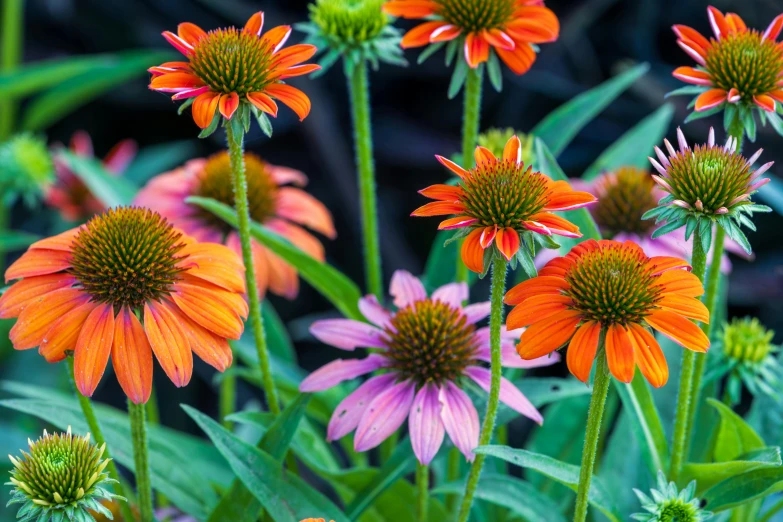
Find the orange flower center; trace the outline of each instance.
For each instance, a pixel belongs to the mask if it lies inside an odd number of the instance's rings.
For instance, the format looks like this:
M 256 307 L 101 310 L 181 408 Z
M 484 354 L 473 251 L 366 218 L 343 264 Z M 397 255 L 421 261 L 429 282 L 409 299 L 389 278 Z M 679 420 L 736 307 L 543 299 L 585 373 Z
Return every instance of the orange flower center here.
M 384 329 L 388 340 L 388 349 L 385 355 L 393 361 L 392 368 L 401 374 L 401 380 L 413 379 L 421 386 L 429 382 L 439 383 L 456 380 L 473 360 L 477 346 L 474 338 L 475 326 L 467 323 L 466 318 L 460 310 L 440 301 L 426 299 L 399 310 L 391 320 L 391 326 Z
M 277 203 L 277 185 L 267 170 L 266 163 L 257 155 L 245 152 L 244 157 L 246 174 L 249 209 L 251 218 L 258 223 L 262 223 L 275 215 Z M 207 161 L 199 175 L 194 195 L 214 199 L 229 206 L 234 207 L 234 196 L 231 165 L 228 153 L 224 151 L 211 156 Z M 199 210 L 199 217 L 211 226 L 221 229 L 225 234 L 230 232 L 234 229 L 227 223 L 207 210 Z
M 641 219 L 644 213 L 656 207 L 658 198 L 655 189 L 656 185 L 649 173 L 644 170 L 631 167 L 622 167 L 612 174 L 603 178 L 597 186 L 597 194 L 598 202 L 591 208 L 594 218 L 606 237 L 612 237 L 621 233 L 630 233 L 644 235 L 654 228 L 654 222 L 649 220 L 644 221 Z
M 480 221 L 475 226 L 489 226 L 510 227 L 520 230 L 523 222 L 543 209 L 547 202 L 547 190 L 548 179 L 542 174 L 515 162 L 499 159 L 493 162 L 480 163 L 460 183 L 465 195 L 460 199 L 466 209 L 466 214 Z
M 435 0 L 440 6 L 439 13 L 445 21 L 461 29 L 467 33 L 475 33 L 484 30 L 502 27 L 512 16 L 515 8 L 515 0 Z
M 176 255 L 184 246 L 181 233 L 176 230 L 160 215 L 147 209 L 131 207 L 117 207 L 93 218 L 82 228 L 75 238 L 72 248 L 72 272 L 86 292 L 96 301 L 114 304 L 116 312 L 121 306 L 129 306 L 133 309 L 139 309 L 145 302 L 158 300 L 169 293 L 170 286 L 178 279 L 178 275 L 186 270 L 177 266 L 184 257 Z
M 563 292 L 573 300 L 573 308 L 581 313 L 585 319 L 599 322 L 606 326 L 613 324 L 639 323 L 658 300 L 659 290 L 653 287 L 658 276 L 653 275 L 653 268 L 647 264 L 648 259 L 640 249 L 629 248 L 621 244 L 601 245 L 598 249 L 582 253 L 564 276 L 571 287 Z
M 262 91 L 270 82 L 270 69 L 273 50 L 267 42 L 256 35 L 233 28 L 211 30 L 195 44 L 193 53 L 190 59 L 190 66 L 194 74 L 198 77 L 215 92 L 236 93 L 241 97 L 251 92 Z
M 766 94 L 779 88 L 777 84 L 783 71 L 783 47 L 769 39 L 762 39 L 762 35 L 756 31 L 751 30 L 727 34 L 719 40 L 713 40 L 707 51 L 706 68 L 712 75 L 716 86 L 727 91 L 733 88 L 738 90 L 744 102 L 751 103 L 754 95 Z

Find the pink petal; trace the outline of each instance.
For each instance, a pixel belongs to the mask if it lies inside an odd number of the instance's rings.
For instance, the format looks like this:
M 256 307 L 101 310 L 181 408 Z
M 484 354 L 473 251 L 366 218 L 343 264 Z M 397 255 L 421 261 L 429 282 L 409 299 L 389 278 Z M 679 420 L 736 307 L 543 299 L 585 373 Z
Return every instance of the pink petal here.
M 177 92 L 173 97 L 172 95 L 172 100 L 180 100 L 195 97 L 200 95 L 211 90 L 210 86 L 202 86 Z
M 297 170 L 281 166 L 267 165 L 267 170 L 275 182 L 279 185 L 287 184 L 290 183 L 297 186 L 302 186 L 306 185 L 308 180 L 305 174 Z
M 688 45 L 682 40 L 678 40 L 677 43 L 686 53 L 700 65 L 704 66 L 706 65 L 706 61 L 702 55 L 699 52 Z
M 396 384 L 377 395 L 368 406 L 360 420 L 354 438 L 354 447 L 356 451 L 366 451 L 377 446 L 387 438 L 401 426 L 408 416 L 415 395 L 415 385 L 413 381 L 408 380 Z
M 382 306 L 374 295 L 369 295 L 359 299 L 359 308 L 362 314 L 372 323 L 382 328 L 390 327 L 391 313 Z
M 445 436 L 445 429 L 440 417 L 442 407 L 438 398 L 438 388 L 432 383 L 427 383 L 415 396 L 409 416 L 409 432 L 414 453 L 421 464 L 429 465 L 441 446 Z
M 386 348 L 383 332 L 374 326 L 361 322 L 349 319 L 328 319 L 314 322 L 310 328 L 310 333 L 323 343 L 345 350 L 352 351 L 358 347 L 371 348 Z
M 403 270 L 396 270 L 393 275 L 390 286 L 390 293 L 394 298 L 394 304 L 399 308 L 403 308 L 417 301 L 426 300 L 427 294 L 421 281 L 410 273 Z
M 312 373 L 301 382 L 299 388 L 302 393 L 309 393 L 321 391 L 331 388 L 343 382 L 371 372 L 384 366 L 388 360 L 384 357 L 377 354 L 372 354 L 363 359 L 338 359 L 327 364 Z
M 514 386 L 508 379 L 501 377 L 500 400 L 505 404 L 519 413 L 533 420 L 539 424 L 543 424 L 543 418 L 536 408 L 530 402 L 519 389 Z M 490 369 L 474 366 L 465 369 L 464 373 L 476 382 L 481 387 L 488 392 L 490 391 L 491 375 Z
M 368 380 L 338 404 L 329 422 L 327 430 L 327 440 L 331 442 L 341 438 L 355 429 L 370 402 L 379 394 L 393 384 L 397 377 L 396 373 L 388 373 L 383 375 L 373 377 Z
M 445 429 L 453 443 L 461 451 L 468 461 L 473 461 L 474 457 L 473 450 L 478 445 L 480 425 L 477 412 L 468 395 L 451 382 L 447 382 L 439 391 L 439 400 L 442 405 L 441 416 Z
M 463 301 L 467 300 L 469 296 L 469 290 L 467 284 L 463 282 L 446 284 L 435 290 L 431 297 L 433 301 L 438 300 L 457 308 L 461 307 Z
M 469 305 L 463 308 L 463 314 L 466 316 L 468 324 L 474 324 L 484 319 L 490 315 L 491 311 L 491 304 L 488 300 L 487 302 L 482 302 Z

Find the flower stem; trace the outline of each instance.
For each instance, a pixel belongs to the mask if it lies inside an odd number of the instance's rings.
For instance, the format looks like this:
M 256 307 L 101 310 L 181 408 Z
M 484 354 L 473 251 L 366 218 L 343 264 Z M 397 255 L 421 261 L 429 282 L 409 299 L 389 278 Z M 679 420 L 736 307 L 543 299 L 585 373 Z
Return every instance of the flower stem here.
M 691 350 L 685 349 L 683 353 L 680 379 L 674 425 L 674 430 L 669 477 L 671 481 L 677 482 L 681 468 L 687 456 L 687 438 L 690 427 L 689 420 L 689 415 L 693 398 L 693 390 L 696 353 Z M 704 282 L 706 263 L 706 253 L 703 247 L 700 234 L 696 233 L 693 236 L 692 273 L 698 277 L 700 281 Z
M 483 73 L 478 69 L 469 68 L 467 74 L 464 87 L 464 104 L 462 138 L 462 164 L 467 170 L 473 166 L 473 153 L 478 141 L 480 126 L 480 115 Z M 461 282 L 468 282 L 468 270 L 458 253 L 456 260 L 456 281 Z M 459 253 L 462 241 L 458 241 L 458 251 Z
M 503 298 L 505 290 L 507 262 L 496 254 L 492 264 L 490 332 L 491 368 L 491 379 L 489 397 L 484 422 L 482 426 L 479 438 L 479 447 L 491 443 L 499 404 L 499 399 L 502 371 L 501 348 L 501 329 L 503 318 Z M 469 473 L 458 517 L 458 522 L 467 522 L 485 459 L 485 455 L 476 455 Z
M 225 127 L 230 160 L 239 234 L 244 265 L 249 306 L 249 313 L 257 350 L 262 378 L 262 383 L 270 411 L 277 416 L 281 410 L 277 390 L 272 375 L 256 277 L 251 244 L 249 208 L 247 190 L 247 184 L 243 154 L 243 133 L 235 134 L 232 123 L 228 122 Z
M 72 356 L 66 357 L 68 376 L 73 390 L 79 402 L 90 433 L 97 446 L 101 446 L 106 443 L 95 412 L 91 402 L 89 398 L 82 395 L 76 385 L 74 378 L 74 360 Z M 117 482 L 113 486 L 115 493 L 127 499 L 128 497 L 124 492 L 123 484 L 115 463 L 111 456 L 111 451 L 107 444 L 104 455 L 109 461 L 107 469 L 110 478 Z M 134 520 L 130 506 L 128 502 L 120 502 L 119 505 L 122 516 L 124 520 Z
M 351 101 L 356 159 L 360 197 L 365 266 L 367 290 L 379 299 L 383 298 L 381 259 L 379 240 L 376 187 L 370 115 L 369 82 L 366 61 L 360 60 L 354 67 L 348 79 L 348 85 Z
M 2 0 L 1 28 L 0 33 L 2 40 L 0 47 L 0 73 L 8 73 L 16 69 L 22 54 L 23 8 L 24 0 Z M 3 96 L 0 100 L 0 142 L 4 141 L 9 138 L 13 130 L 17 107 L 17 102 L 13 97 Z
M 429 469 L 427 465 L 417 464 L 416 477 L 416 485 L 418 490 L 417 503 L 417 522 L 427 522 L 428 516 L 429 484 Z
M 222 376 L 219 393 L 219 414 L 223 427 L 229 430 L 233 428 L 233 423 L 225 419 L 234 412 L 236 401 L 236 376 L 232 371 Z
M 610 381 L 610 376 L 602 339 L 598 348 L 599 349 L 591 399 L 588 412 L 585 439 L 582 456 L 575 509 L 574 522 L 584 522 L 587 516 L 589 491 L 595 463 L 603 417 Z
M 137 494 L 140 514 L 140 522 L 153 522 L 153 515 L 152 492 L 149 465 L 147 430 L 145 416 L 145 408 L 143 404 L 138 405 L 129 400 L 128 404 L 134 455 Z

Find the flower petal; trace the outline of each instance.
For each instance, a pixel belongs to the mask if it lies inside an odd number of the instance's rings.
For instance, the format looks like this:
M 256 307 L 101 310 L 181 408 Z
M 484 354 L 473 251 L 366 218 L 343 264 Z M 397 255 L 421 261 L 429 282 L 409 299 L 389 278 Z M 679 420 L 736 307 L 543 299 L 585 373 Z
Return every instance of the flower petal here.
M 271 115 L 271 116 L 276 117 L 278 113 L 278 107 L 276 102 L 269 96 L 262 92 L 251 92 L 246 95 L 247 100 L 261 111 Z
M 461 187 L 457 186 L 442 184 L 435 184 L 419 191 L 419 193 L 428 198 L 440 201 L 456 202 L 460 200 L 460 197 L 464 195 L 464 191 Z
M 97 303 L 85 300 L 83 303 L 70 310 L 69 312 L 61 315 L 52 323 L 45 335 L 39 347 L 39 354 L 44 357 L 47 362 L 52 363 L 58 362 L 66 358 L 66 352 L 71 352 L 75 350 L 76 343 L 85 321 L 89 315 L 97 305 Z
M 585 383 L 588 381 L 598 347 L 601 329 L 600 323 L 593 321 L 587 321 L 579 327 L 570 342 L 568 346 L 566 358 L 569 370 L 576 378 Z
M 227 339 L 210 331 L 188 317 L 183 317 L 183 327 L 189 341 L 191 350 L 202 360 L 217 370 L 223 372 L 232 365 L 233 357 L 233 353 Z
M 231 119 L 233 115 L 239 107 L 239 97 L 237 93 L 233 92 L 229 94 L 221 95 L 219 102 L 219 109 L 221 114 L 227 119 Z
M 15 279 L 26 278 L 51 274 L 68 269 L 71 265 L 71 256 L 70 252 L 58 250 L 30 249 L 12 264 L 8 268 L 5 273 L 5 281 L 8 282 Z
M 392 16 L 413 19 L 423 18 L 435 14 L 440 7 L 436 1 L 430 0 L 391 0 L 383 4 L 382 8 L 384 12 Z
M 510 305 L 517 305 L 521 304 L 527 299 L 541 295 L 560 295 L 561 291 L 569 288 L 569 283 L 563 278 L 555 276 L 539 276 L 519 283 L 508 291 L 504 298 L 504 303 Z
M 520 163 L 521 161 L 522 148 L 520 139 L 514 134 L 507 142 L 504 147 L 503 156 L 503 160 L 510 161 L 516 163 Z
M 84 322 L 76 342 L 74 360 L 74 380 L 81 394 L 87 397 L 91 397 L 98 385 L 105 371 L 111 352 L 114 337 L 115 325 L 113 306 L 107 303 L 99 303 L 90 313 Z
M 241 317 L 247 317 L 248 311 L 246 302 L 240 294 L 228 291 L 206 282 L 193 278 L 183 278 L 172 285 L 171 296 L 178 307 L 186 316 L 205 328 L 222 337 L 237 340 L 241 337 L 244 327 Z
M 480 426 L 477 412 L 468 395 L 452 382 L 446 382 L 441 388 L 439 394 L 439 400 L 442 405 L 441 416 L 445 429 L 454 445 L 461 451 L 468 461 L 473 461 L 475 457 L 473 451 L 478 444 Z
M 341 401 L 335 409 L 327 428 L 327 440 L 331 442 L 341 438 L 355 429 L 370 402 L 382 392 L 392 386 L 398 377 L 396 373 L 389 373 L 372 377 Z
M 753 100 L 756 105 L 762 109 L 771 112 L 775 112 L 776 103 L 774 98 L 765 94 L 753 96 Z
M 460 308 L 463 302 L 469 298 L 469 289 L 467 284 L 463 282 L 458 283 L 452 283 L 442 286 L 433 292 L 431 299 L 434 301 L 440 301 L 450 305 L 451 307 Z
M 360 452 L 369 450 L 377 446 L 386 439 L 401 426 L 409 414 L 414 397 L 416 387 L 413 381 L 408 380 L 393 385 L 377 395 L 367 407 L 358 424 L 354 438 L 354 449 Z
M 580 312 L 573 310 L 565 310 L 535 323 L 525 330 L 517 347 L 517 351 L 523 359 L 535 359 L 545 355 L 563 346 L 574 335 L 576 327 L 581 320 Z
M 461 259 L 468 269 L 479 274 L 483 272 L 483 267 L 484 249 L 481 248 L 480 241 L 480 237 L 482 233 L 482 229 L 478 228 L 473 231 L 464 238 L 461 250 Z
M 31 302 L 20 314 L 16 322 L 9 332 L 9 337 L 15 349 L 20 350 L 29 349 L 40 345 L 45 340 L 45 335 L 57 319 L 69 313 L 74 309 L 88 301 L 90 297 L 79 288 L 64 288 L 39 296 L 35 303 Z
M 510 261 L 517 253 L 520 247 L 520 242 L 519 235 L 515 229 L 510 227 L 498 229 L 495 239 L 495 244 L 500 252 L 507 261 Z
M 477 223 L 478 219 L 465 216 L 458 216 L 456 217 L 447 219 L 441 222 L 438 227 L 438 230 L 452 230 L 454 229 L 468 227 Z
M 547 212 L 540 212 L 529 217 L 530 220 L 539 223 L 544 226 L 553 234 L 560 235 L 565 237 L 576 238 L 582 237 L 578 227 L 569 221 L 557 215 Z
M 429 465 L 436 455 L 442 444 L 445 437 L 445 429 L 441 417 L 442 405 L 439 400 L 439 391 L 436 385 L 430 382 L 422 387 L 416 395 L 412 404 L 409 416 L 409 432 L 413 451 L 421 465 Z
M 495 157 L 490 150 L 482 146 L 477 146 L 474 152 L 474 159 L 477 165 L 484 163 L 493 163 L 497 161 L 496 157 Z
M 658 309 L 651 311 L 645 319 L 648 324 L 680 345 L 691 350 L 699 352 L 706 352 L 710 345 L 710 341 L 704 333 L 696 324 L 685 318 L 673 312 Z
M 54 291 L 72 286 L 77 281 L 74 276 L 64 273 L 56 273 L 47 275 L 25 278 L 11 285 L 0 297 L 0 318 L 9 318 L 18 317 L 26 307 L 38 301 L 40 297 Z
M 569 296 L 556 294 L 544 294 L 528 298 L 521 304 L 516 306 L 507 316 L 506 324 L 509 329 L 515 329 L 528 326 L 534 323 L 545 319 L 567 309 L 573 302 Z
M 466 210 L 462 203 L 457 203 L 450 201 L 435 201 L 426 204 L 420 207 L 410 214 L 411 216 L 420 217 L 438 216 L 443 215 L 460 214 Z
M 199 128 L 206 129 L 211 124 L 220 101 L 220 94 L 213 92 L 207 92 L 196 97 L 192 105 L 192 112 L 194 121 Z
M 194 46 L 200 38 L 204 37 L 207 33 L 197 25 L 187 22 L 178 24 L 178 36 L 191 46 Z
M 302 381 L 299 388 L 300 392 L 309 393 L 323 391 L 331 388 L 347 380 L 351 380 L 362 375 L 372 372 L 384 366 L 387 362 L 386 358 L 377 354 L 372 354 L 363 359 L 338 359 L 331 362 L 314 371 Z
M 699 300 L 695 298 L 680 295 L 672 293 L 663 295 L 656 303 L 657 306 L 693 320 L 699 321 L 706 324 L 710 323 L 710 313 L 706 306 Z
M 264 20 L 264 13 L 261 11 L 255 13 L 249 18 L 244 27 L 243 31 L 251 34 L 255 34 L 256 36 L 260 36 L 263 28 Z
M 156 91 L 167 93 L 176 93 L 190 90 L 204 86 L 204 82 L 193 73 L 181 71 L 177 71 L 153 77 L 150 83 L 149 88 Z
M 521 75 L 527 72 L 532 66 L 536 58 L 536 53 L 529 43 L 517 41 L 514 50 L 510 51 L 495 47 L 495 51 L 504 63 L 517 75 Z
M 705 111 L 718 106 L 725 102 L 727 98 L 727 91 L 715 88 L 717 89 L 711 89 L 699 95 L 696 99 L 695 110 L 698 111 Z
M 152 350 L 141 323 L 128 307 L 123 307 L 115 320 L 114 340 L 112 346 L 112 363 L 120 385 L 128 398 L 135 404 L 147 403 L 152 390 L 153 362 Z
M 175 305 L 164 302 L 154 302 L 150 301 L 144 305 L 144 330 L 151 347 L 159 363 L 170 380 L 178 387 L 183 387 L 188 384 L 192 375 L 193 364 L 192 353 L 187 335 L 179 315 L 172 310 Z
M 763 39 L 768 39 L 772 41 L 776 41 L 780 33 L 783 28 L 783 14 L 781 14 L 776 17 L 773 20 L 769 25 L 763 34 Z
M 336 238 L 336 232 L 330 211 L 326 207 L 323 203 L 308 193 L 300 189 L 292 187 L 280 187 L 277 192 L 277 215 L 303 225 L 332 239 Z
M 469 173 L 467 170 L 448 159 L 442 156 L 436 155 L 436 159 L 443 165 L 453 172 L 456 175 L 461 178 L 465 178 Z
M 507 379 L 501 376 L 500 395 L 500 400 L 505 404 L 519 413 L 529 418 L 539 424 L 543 424 L 543 418 L 540 413 L 516 386 L 515 386 Z M 472 379 L 484 390 L 489 393 L 491 385 L 491 371 L 485 368 L 476 366 L 472 366 L 465 369 L 464 373 Z
M 194 242 L 186 245 L 179 253 L 186 257 L 184 261 L 188 266 L 187 274 L 234 292 L 245 293 L 244 266 L 240 257 L 228 247 L 211 243 L 200 243 Z
M 606 351 L 607 361 L 611 374 L 620 381 L 626 383 L 630 383 L 633 379 L 635 369 L 635 365 L 633 345 L 626 329 L 620 325 L 613 324 L 607 328 L 606 339 Z
M 416 302 L 424 300 L 428 297 L 422 281 L 411 274 L 411 273 L 404 270 L 398 270 L 393 273 L 390 285 L 390 293 L 394 300 L 394 305 L 398 308 L 403 308 Z
M 472 304 L 464 307 L 462 311 L 466 318 L 467 324 L 474 324 L 484 319 L 490 315 L 491 311 L 491 303 L 489 301 Z
M 654 270 L 653 274 L 661 274 L 670 270 L 677 269 L 686 269 L 690 272 L 691 267 L 688 262 L 678 257 L 668 256 L 656 256 L 649 258 L 648 263 Z
M 268 85 L 265 89 L 266 94 L 278 100 L 286 105 L 294 111 L 302 122 L 308 116 L 311 106 L 309 98 L 300 90 L 289 85 L 279 83 Z
M 514 39 L 528 43 L 542 43 L 553 42 L 558 38 L 560 27 L 559 21 L 556 15 L 549 9 L 543 6 L 537 6 L 536 5 L 519 8 L 514 12 L 514 19 L 506 25 L 506 30 Z
M 629 334 L 634 345 L 634 354 L 636 363 L 644 376 L 653 387 L 658 388 L 666 384 L 668 377 L 668 366 L 664 355 L 658 343 L 654 337 L 647 329 L 640 325 L 633 323 L 629 325 Z
M 687 83 L 696 85 L 707 86 L 713 86 L 712 76 L 707 72 L 691 67 L 682 66 L 674 70 L 672 74 L 675 77 Z
M 464 45 L 464 53 L 467 64 L 472 68 L 477 68 L 479 64 L 486 62 L 489 57 L 489 44 L 480 33 L 469 33 L 466 37 Z
M 380 304 L 376 296 L 372 295 L 368 295 L 360 298 L 358 306 L 363 315 L 372 323 L 382 328 L 386 328 L 390 325 L 391 317 L 391 313 Z
M 286 43 L 292 31 L 291 27 L 287 25 L 280 25 L 282 26 L 277 26 L 271 29 L 261 36 L 261 40 L 266 43 L 276 52 Z
M 702 284 L 698 277 L 690 272 L 683 270 L 670 270 L 660 275 L 656 282 L 656 286 L 660 287 L 664 293 L 678 294 L 687 297 L 698 297 L 704 294 L 704 289 Z
M 404 49 L 419 47 L 429 44 L 432 36 L 434 32 L 441 28 L 448 26 L 446 22 L 438 20 L 439 21 L 428 21 L 417 26 L 408 31 L 403 37 L 401 41 L 400 46 Z
M 320 341 L 331 346 L 353 352 L 357 347 L 372 348 L 386 348 L 383 332 L 377 328 L 365 323 L 349 319 L 328 319 L 314 322 L 310 328 L 310 333 Z

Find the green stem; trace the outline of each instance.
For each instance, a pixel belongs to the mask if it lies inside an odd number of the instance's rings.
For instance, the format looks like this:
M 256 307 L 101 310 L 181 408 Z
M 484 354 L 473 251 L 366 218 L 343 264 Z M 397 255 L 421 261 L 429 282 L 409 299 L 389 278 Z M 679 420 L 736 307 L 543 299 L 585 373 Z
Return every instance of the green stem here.
M 490 328 L 491 371 L 491 381 L 489 395 L 485 417 L 479 437 L 479 447 L 491 443 L 499 404 L 499 398 L 502 373 L 501 348 L 501 329 L 503 318 L 503 298 L 505 291 L 507 265 L 505 260 L 497 254 L 493 259 L 490 303 L 491 301 Z M 475 458 L 470 470 L 459 512 L 458 522 L 466 522 L 469 517 L 475 493 L 480 477 L 485 459 L 485 455 L 478 454 Z
M 429 469 L 427 465 L 417 464 L 416 475 L 416 484 L 418 492 L 417 499 L 417 522 L 427 522 L 428 518 L 429 485 Z
M 727 133 L 731 136 L 737 139 L 737 153 L 741 152 L 743 144 L 744 132 L 744 125 L 739 115 L 739 111 L 736 111 L 736 114 L 733 120 L 727 129 Z
M 23 0 L 2 0 L 2 29 L 0 33 L 2 40 L 0 47 L 0 73 L 9 73 L 16 68 L 20 60 L 22 52 L 23 28 Z M 5 96 L 0 99 L 0 142 L 4 141 L 9 138 L 13 130 L 17 107 L 17 102 L 13 97 Z
M 135 404 L 129 400 L 128 405 L 134 456 L 137 493 L 140 515 L 140 522 L 154 522 L 153 514 L 152 493 L 149 465 L 149 458 L 147 429 L 145 417 L 145 408 L 143 404 Z
M 74 378 L 74 360 L 72 356 L 66 357 L 68 375 L 73 391 L 79 402 L 90 433 L 97 446 L 101 446 L 106 444 L 102 431 L 92 404 L 89 398 L 82 395 L 76 385 Z M 104 454 L 109 461 L 107 469 L 110 478 L 116 482 L 113 486 L 116 494 L 128 499 L 129 497 L 124 493 L 122 481 L 113 459 L 111 459 L 111 451 L 107 444 Z M 119 503 L 121 513 L 124 520 L 135 521 L 128 501 Z
M 691 406 L 693 399 L 696 352 L 685 348 L 683 354 L 681 372 L 674 423 L 674 430 L 669 477 L 671 481 L 677 482 L 681 468 L 687 456 L 687 444 Z M 707 256 L 702 243 L 700 234 L 696 233 L 693 236 L 692 272 L 703 282 L 705 277 L 706 260 Z
M 460 475 L 461 461 L 462 456 L 458 448 L 454 447 L 449 451 L 448 457 L 446 475 L 446 483 L 454 482 L 459 479 Z M 449 494 L 446 501 L 447 512 L 453 512 L 456 510 L 456 506 L 459 501 L 459 494 Z
M 262 384 L 270 411 L 275 415 L 279 414 L 281 410 L 277 391 L 272 373 L 261 309 L 252 251 L 250 229 L 250 219 L 244 158 L 243 157 L 243 130 L 235 135 L 233 122 L 227 122 L 225 127 L 230 160 L 239 234 L 244 265 L 249 306 L 250 321 L 252 325 L 262 378 Z
M 480 127 L 481 99 L 483 74 L 481 70 L 469 68 L 464 87 L 464 104 L 462 138 L 462 164 L 464 168 L 469 169 L 474 165 L 473 154 L 478 142 L 478 138 Z M 457 282 L 468 282 L 468 269 L 462 261 L 461 256 L 457 254 L 456 278 Z M 458 253 L 462 242 L 458 241 Z
M 769 509 L 759 521 L 760 522 L 770 522 L 774 516 L 776 514 L 783 509 L 783 499 L 781 499 Z
M 225 419 L 234 412 L 236 403 L 236 385 L 237 383 L 236 376 L 232 371 L 222 376 L 219 393 L 219 413 L 222 424 L 227 430 L 232 430 L 233 426 L 232 422 Z
M 354 67 L 348 79 L 348 85 L 351 101 L 356 160 L 360 198 L 366 282 L 368 291 L 379 299 L 383 298 L 381 259 L 379 240 L 375 174 L 370 116 L 369 83 L 366 61 L 361 60 Z
M 587 516 L 589 491 L 595 463 L 603 417 L 611 377 L 609 373 L 605 350 L 603 348 L 603 340 L 598 347 L 599 355 L 597 359 L 595 375 L 591 399 L 588 412 L 585 439 L 583 448 L 574 518 L 574 522 L 584 522 Z
M 150 425 L 156 425 L 160 424 L 160 416 L 158 402 L 157 398 L 157 394 L 154 387 L 151 391 L 150 397 L 146 405 L 146 411 L 147 419 Z

